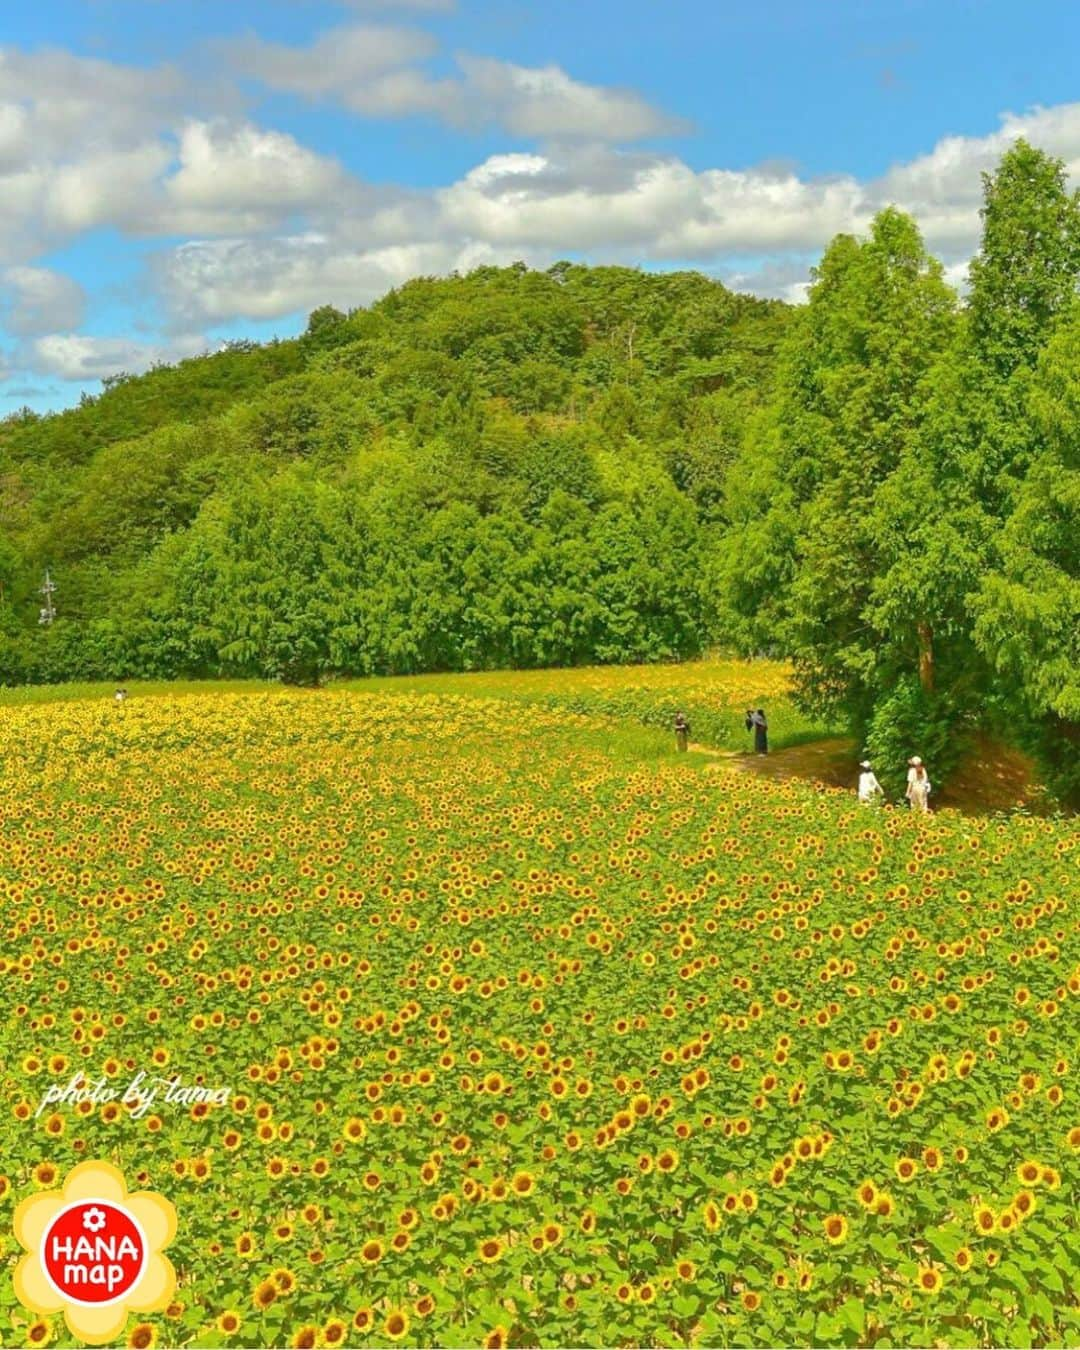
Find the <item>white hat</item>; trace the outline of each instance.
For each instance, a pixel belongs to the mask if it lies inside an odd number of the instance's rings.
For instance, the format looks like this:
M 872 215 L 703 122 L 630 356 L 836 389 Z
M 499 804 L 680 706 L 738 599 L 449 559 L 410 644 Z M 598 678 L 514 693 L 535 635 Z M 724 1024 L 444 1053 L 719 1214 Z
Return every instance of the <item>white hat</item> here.
M 909 764 L 916 767 L 921 766 L 922 762 L 921 758 L 918 756 L 914 756 L 909 760 Z
M 868 770 L 871 768 L 871 763 L 867 760 L 863 760 L 860 764 L 861 768 Z

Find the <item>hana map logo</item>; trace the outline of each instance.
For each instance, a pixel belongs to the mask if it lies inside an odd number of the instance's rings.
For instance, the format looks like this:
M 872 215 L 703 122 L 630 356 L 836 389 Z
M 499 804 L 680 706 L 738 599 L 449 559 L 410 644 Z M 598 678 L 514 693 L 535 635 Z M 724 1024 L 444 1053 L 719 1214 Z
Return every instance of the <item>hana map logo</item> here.
M 129 1312 L 149 1312 L 168 1306 L 177 1279 L 171 1262 L 161 1253 L 176 1234 L 176 1211 L 170 1201 L 144 1190 L 129 1195 L 123 1174 L 108 1162 L 90 1161 L 77 1165 L 68 1175 L 63 1188 L 23 1199 L 14 1213 L 14 1235 L 25 1250 L 14 1274 L 14 1293 L 30 1311 L 46 1315 L 63 1311 L 70 1332 L 85 1343 L 101 1344 L 115 1339 L 124 1328 Z

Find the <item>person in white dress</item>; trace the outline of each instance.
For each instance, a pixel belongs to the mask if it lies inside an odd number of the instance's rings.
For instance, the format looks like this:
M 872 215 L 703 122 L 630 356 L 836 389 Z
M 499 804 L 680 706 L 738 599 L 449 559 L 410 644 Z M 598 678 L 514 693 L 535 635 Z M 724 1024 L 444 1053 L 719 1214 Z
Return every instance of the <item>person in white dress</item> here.
M 861 803 L 870 803 L 883 800 L 884 795 L 881 786 L 872 770 L 871 764 L 867 759 L 860 763 L 860 771 L 858 786 L 858 798 Z
M 929 797 L 931 789 L 931 784 L 925 768 L 919 756 L 913 756 L 908 762 L 908 770 L 906 796 L 912 809 L 925 813 L 929 811 Z

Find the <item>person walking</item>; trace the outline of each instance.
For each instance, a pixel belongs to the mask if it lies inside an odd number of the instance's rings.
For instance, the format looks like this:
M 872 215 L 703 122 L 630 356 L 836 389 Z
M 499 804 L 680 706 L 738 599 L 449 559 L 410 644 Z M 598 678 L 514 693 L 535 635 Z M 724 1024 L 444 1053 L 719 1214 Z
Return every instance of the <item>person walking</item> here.
M 760 755 L 768 754 L 767 720 L 763 709 L 759 708 L 755 711 L 747 710 L 745 723 L 747 731 L 753 730 L 755 738 L 755 752 Z
M 690 724 L 683 712 L 679 710 L 675 717 L 674 726 L 678 751 L 685 752 L 688 747 L 688 739 L 691 732 Z
M 906 795 L 911 809 L 925 813 L 929 813 L 929 797 L 931 789 L 931 784 L 926 770 L 919 756 L 912 756 L 908 762 L 908 773 Z
M 870 761 L 865 760 L 860 763 L 860 772 L 858 784 L 858 798 L 861 803 L 870 804 L 884 799 L 883 790 L 874 773 Z

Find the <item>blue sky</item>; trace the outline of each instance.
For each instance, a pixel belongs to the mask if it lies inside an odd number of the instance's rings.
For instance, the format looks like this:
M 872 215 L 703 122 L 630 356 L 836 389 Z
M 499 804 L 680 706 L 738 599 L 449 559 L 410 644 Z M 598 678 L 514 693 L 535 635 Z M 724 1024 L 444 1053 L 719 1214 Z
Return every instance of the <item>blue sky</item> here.
M 562 257 L 654 267 L 693 266 L 743 288 L 798 300 L 810 266 L 837 229 L 860 229 L 890 200 L 912 211 L 957 284 L 977 242 L 980 177 L 1020 133 L 1080 170 L 1079 6 L 1028 0 L 1021 23 L 1007 1 L 764 0 L 735 4 L 688 0 L 546 0 L 543 5 L 484 0 L 45 0 L 6 10 L 0 61 L 0 410 L 61 408 L 100 388 L 101 375 L 212 348 L 229 337 L 296 333 L 315 304 L 363 305 L 410 276 L 521 258 L 540 266 Z

